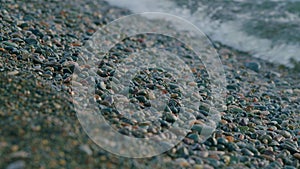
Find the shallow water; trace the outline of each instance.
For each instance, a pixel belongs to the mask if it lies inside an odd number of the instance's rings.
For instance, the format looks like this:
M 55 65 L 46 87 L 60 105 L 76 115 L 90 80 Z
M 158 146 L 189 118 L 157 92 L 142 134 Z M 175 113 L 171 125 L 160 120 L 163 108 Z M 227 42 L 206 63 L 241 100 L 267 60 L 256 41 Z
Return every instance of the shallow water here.
M 290 57 L 300 61 L 300 1 L 293 0 L 287 1 L 270 0 L 268 1 L 253 0 L 249 1 L 244 0 L 222 1 L 196 0 L 124 0 L 120 1 L 116 0 L 107 0 L 110 4 L 129 9 L 136 13 L 153 11 L 170 13 L 187 19 L 199 28 L 213 40 L 225 44 L 242 51 L 249 52 L 254 56 L 273 62 L 290 65 Z

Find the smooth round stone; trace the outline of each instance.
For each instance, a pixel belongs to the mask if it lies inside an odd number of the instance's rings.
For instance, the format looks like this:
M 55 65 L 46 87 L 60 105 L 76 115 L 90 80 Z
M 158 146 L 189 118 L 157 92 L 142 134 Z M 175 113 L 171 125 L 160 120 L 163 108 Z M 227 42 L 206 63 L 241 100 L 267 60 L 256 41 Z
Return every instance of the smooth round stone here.
M 80 145 L 79 148 L 80 150 L 90 156 L 91 154 L 92 156 L 93 152 L 87 144 L 82 144 L 84 145 Z
M 177 119 L 177 118 L 173 113 L 169 112 L 165 112 L 164 115 L 166 121 L 172 123 L 176 121 Z
M 174 89 L 179 88 L 179 86 L 173 83 L 169 83 L 169 85 L 170 89 Z
M 300 153 L 294 153 L 293 156 L 294 157 L 299 160 L 300 160 Z
M 281 144 L 280 146 L 283 148 L 288 150 L 292 153 L 299 152 L 296 146 L 293 144 L 285 142 L 286 143 Z
M 139 90 L 137 94 L 139 95 L 146 96 L 147 95 L 147 91 L 145 90 L 140 90 L 140 92 Z
M 26 165 L 25 161 L 21 160 L 17 160 L 19 161 L 16 161 L 12 163 L 11 163 L 5 168 L 8 169 L 22 169 L 26 167 Z
M 219 151 L 224 151 L 226 149 L 225 145 L 221 144 L 219 144 L 218 143 L 217 148 Z
M 205 103 L 201 103 L 200 107 L 199 105 L 199 110 L 203 110 L 204 111 L 209 112 L 210 108 L 210 105 Z
M 170 124 L 167 122 L 163 120 L 159 120 L 159 121 L 161 125 L 161 127 L 168 127 L 166 128 L 170 127 Z
M 184 157 L 189 156 L 189 152 L 187 148 L 186 147 L 183 147 L 179 148 L 176 152 L 177 156 L 180 157 Z
M 270 143 L 272 141 L 272 137 L 269 135 L 264 135 L 260 137 L 259 136 L 259 140 L 266 144 Z
M 266 106 L 256 105 L 254 107 L 255 110 L 266 111 L 269 109 Z M 260 112 L 262 114 L 266 113 L 266 112 Z M 268 114 L 268 113 L 267 114 Z M 266 114 L 265 114 L 266 115 Z
M 220 137 L 222 138 L 218 138 L 217 140 L 218 144 L 228 145 L 226 144 L 228 144 L 228 140 L 227 139 Z
M 211 138 L 210 140 L 213 146 L 216 146 L 217 144 L 217 139 L 215 138 Z
M 204 143 L 205 145 L 212 146 L 217 146 L 217 139 L 212 137 L 208 138 Z M 216 147 L 212 147 L 210 148 L 214 148 Z
M 244 110 L 236 106 L 231 106 L 230 108 L 229 106 L 229 111 L 235 114 L 244 112 Z
M 278 162 L 274 161 L 275 162 L 271 162 L 267 167 L 266 165 L 266 169 L 281 169 L 282 168 L 282 164 L 281 166 Z
M 275 157 L 272 155 L 267 155 L 263 154 L 259 156 L 270 161 L 275 161 Z
M 196 125 L 192 125 L 194 126 L 190 129 L 196 131 L 200 134 L 201 134 L 202 130 L 203 127 L 201 125 L 195 124 Z
M 285 138 L 283 136 L 279 135 L 278 135 L 274 137 L 275 140 L 279 142 L 280 142 Z
M 254 153 L 249 150 L 246 148 L 242 148 L 241 151 L 242 154 L 249 156 L 254 156 Z
M 143 132 L 139 130 L 134 130 L 133 132 L 132 130 L 132 135 L 135 137 L 140 138 L 144 138 L 145 137 Z
M 240 126 L 238 127 L 242 133 L 244 133 L 248 131 L 249 129 L 249 127 L 247 126 Z
M 236 85 L 227 85 L 227 87 L 226 88 L 230 91 L 236 91 L 240 88 Z
M 256 149 L 254 145 L 252 146 L 247 146 L 247 149 L 254 153 L 254 155 L 256 155 L 260 154 L 257 149 Z
M 235 141 L 233 140 L 235 140 L 233 136 L 230 135 L 225 137 L 226 139 L 227 140 L 229 141 L 227 142 L 231 142 L 231 143 Z
M 250 136 L 250 138 L 255 139 L 257 138 L 258 134 L 257 133 L 253 133 L 250 132 L 246 134 Z
M 261 70 L 261 65 L 257 62 L 246 62 L 245 64 L 245 68 L 246 67 L 256 72 L 259 72 L 260 68 Z
M 277 141 L 273 140 L 272 141 L 269 145 L 272 146 L 279 146 L 280 145 Z
M 130 134 L 130 132 L 128 128 L 123 128 L 119 129 L 119 131 L 121 134 L 128 135 Z
M 208 116 L 210 114 L 208 112 L 203 110 L 199 110 L 199 112 L 205 116 Z
M 174 113 L 178 114 L 179 113 L 179 109 L 178 109 L 174 106 L 170 106 L 170 110 Z
M 202 158 L 207 158 L 209 156 L 209 152 L 206 150 L 202 150 L 204 151 L 198 151 L 196 152 L 197 158 L 198 156 Z
M 38 41 L 35 39 L 31 38 L 28 38 L 24 39 L 27 44 L 34 45 L 38 44 Z
M 14 47 L 18 47 L 19 46 L 15 43 L 6 41 L 2 43 L 8 46 Z
M 141 102 L 144 103 L 147 101 L 146 97 L 142 96 L 137 96 L 136 99 Z
M 220 164 L 219 157 L 218 159 L 212 158 L 207 158 L 207 161 L 208 159 L 210 166 L 211 164 L 214 168 L 218 168 Z
M 247 156 L 241 156 L 239 160 L 240 162 L 245 163 L 249 161 L 251 160 L 249 159 L 252 159 Z
M 286 138 L 291 138 L 292 137 L 291 133 L 285 130 L 283 130 L 279 133 Z
M 194 133 L 190 134 L 187 136 L 187 137 L 195 141 L 196 142 L 200 141 L 199 140 L 199 135 Z
M 239 123 L 239 124 L 243 126 L 247 126 L 249 122 L 249 119 L 247 118 L 242 118 Z
M 223 155 L 223 160 L 226 165 L 228 165 L 229 164 L 231 159 L 230 156 L 225 155 L 224 157 Z

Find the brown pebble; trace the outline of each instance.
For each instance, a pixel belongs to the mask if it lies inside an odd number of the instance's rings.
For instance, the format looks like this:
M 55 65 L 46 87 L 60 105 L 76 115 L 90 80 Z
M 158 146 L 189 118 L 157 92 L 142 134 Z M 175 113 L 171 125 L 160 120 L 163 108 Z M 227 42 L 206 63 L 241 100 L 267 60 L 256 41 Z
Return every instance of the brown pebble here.
M 300 160 L 300 153 L 296 153 L 292 155 L 297 159 Z
M 224 125 L 228 123 L 227 121 L 222 119 L 221 121 L 220 119 L 220 123 Z
M 11 148 L 12 151 L 15 152 L 19 149 L 18 145 L 13 145 Z
M 228 136 L 224 137 L 229 141 L 227 142 L 234 142 L 234 137 L 232 136 Z
M 258 102 L 259 100 L 257 98 L 253 98 L 253 102 Z
M 59 160 L 59 164 L 63 166 L 66 165 L 66 161 L 64 159 L 60 159 L 62 160 Z
M 198 164 L 196 164 L 192 167 L 194 167 L 194 169 L 203 169 L 203 166 Z
M 274 162 L 272 161 L 276 161 L 275 160 L 274 156 L 262 154 L 261 157 L 262 157 L 268 160 Z

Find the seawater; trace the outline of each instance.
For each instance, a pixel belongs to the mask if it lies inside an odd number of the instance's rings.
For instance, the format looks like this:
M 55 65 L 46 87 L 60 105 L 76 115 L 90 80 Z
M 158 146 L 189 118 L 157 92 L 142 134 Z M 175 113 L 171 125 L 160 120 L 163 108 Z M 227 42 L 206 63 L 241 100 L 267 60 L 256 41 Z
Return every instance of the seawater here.
M 218 0 L 214 1 L 208 0 L 120 0 L 106 0 L 112 5 L 129 9 L 134 13 L 149 12 L 160 12 L 169 13 L 186 19 L 195 25 L 212 40 L 216 41 L 242 51 L 248 52 L 256 57 L 273 62 L 291 66 L 290 59 L 300 60 L 300 1 L 294 0 L 281 1 L 275 0 Z

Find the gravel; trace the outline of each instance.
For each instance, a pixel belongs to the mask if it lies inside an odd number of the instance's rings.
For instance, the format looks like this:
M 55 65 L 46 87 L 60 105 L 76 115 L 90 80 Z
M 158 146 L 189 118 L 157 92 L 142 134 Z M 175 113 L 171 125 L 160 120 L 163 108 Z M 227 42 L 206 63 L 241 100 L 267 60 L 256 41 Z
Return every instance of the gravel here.
M 133 159 L 116 156 L 100 148 L 86 135 L 77 118 L 73 107 L 71 82 L 74 69 L 80 67 L 77 62 L 82 55 L 81 48 L 97 29 L 113 20 L 130 13 L 130 11 L 110 6 L 106 3 L 101 1 L 35 1 L 27 2 L 10 0 L 2 2 L 0 14 L 0 94 L 0 168 L 14 169 L 19 168 L 300 168 L 300 89 L 299 74 L 293 70 L 252 57 L 246 53 L 238 51 L 214 42 L 215 47 L 220 55 L 225 70 L 227 82 L 226 109 L 221 112 L 222 116 L 216 130 L 205 142 L 201 142 L 202 120 L 209 115 L 209 109 L 212 102 L 210 82 L 208 75 L 204 67 L 191 68 L 196 81 L 188 85 L 199 87 L 199 93 L 195 94 L 202 103 L 198 111 L 192 115 L 197 119 L 186 137 L 175 147 L 159 156 L 143 159 Z M 146 48 L 163 48 L 181 57 L 184 62 L 192 64 L 194 60 L 194 53 L 182 43 L 167 36 L 146 34 L 132 37 L 125 39 L 113 48 L 107 58 L 106 62 L 99 65 L 97 75 L 107 80 L 97 81 L 95 86 L 96 92 L 95 100 L 100 107 L 107 106 L 100 111 L 109 123 L 120 133 L 134 137 L 147 137 L 162 133 L 174 123 L 181 120 L 178 115 L 181 108 L 180 104 L 182 93 L 175 79 L 165 68 L 141 70 L 131 81 L 130 94 L 128 101 L 138 103 L 141 109 L 151 107 L 151 101 L 158 97 L 153 90 L 158 88 L 171 97 L 168 105 L 163 112 L 156 114 L 159 118 L 153 119 L 151 114 L 137 114 L 129 119 L 120 112 L 114 110 L 115 98 L 110 96 L 110 91 L 120 90 L 120 79 L 114 77 L 116 66 L 122 59 L 127 58 L 133 52 Z

